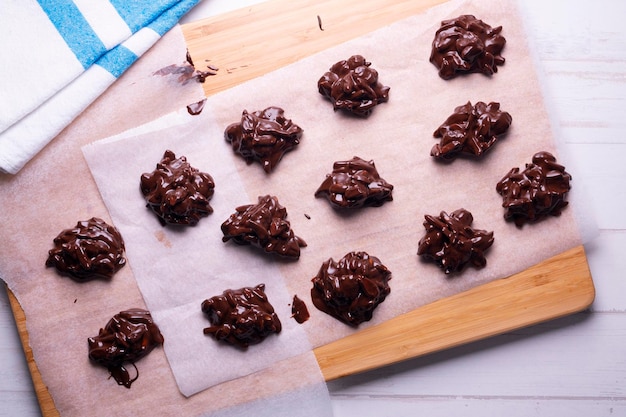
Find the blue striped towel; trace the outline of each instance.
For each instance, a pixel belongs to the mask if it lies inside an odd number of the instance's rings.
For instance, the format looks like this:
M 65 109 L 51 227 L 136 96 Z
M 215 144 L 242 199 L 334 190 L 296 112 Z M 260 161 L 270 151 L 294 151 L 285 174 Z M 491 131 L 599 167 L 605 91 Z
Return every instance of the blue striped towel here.
M 0 25 L 0 171 L 15 174 L 51 140 L 90 104 L 200 0 L 3 0 Z

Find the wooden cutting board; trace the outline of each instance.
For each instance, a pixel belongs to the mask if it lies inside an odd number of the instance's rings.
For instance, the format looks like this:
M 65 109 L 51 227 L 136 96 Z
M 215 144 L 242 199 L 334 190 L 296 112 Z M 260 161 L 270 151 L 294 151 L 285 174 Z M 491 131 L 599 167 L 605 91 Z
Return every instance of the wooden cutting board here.
M 435 302 L 327 345 L 318 348 L 314 351 L 325 379 L 330 380 L 456 346 L 586 309 L 593 302 L 595 291 L 584 248 L 579 246 L 514 275 Z M 207 96 L 219 92 L 333 46 L 364 34 L 443 2 L 443 0 L 307 0 L 272 0 L 245 9 L 184 25 L 183 30 L 191 56 L 199 68 L 203 68 L 205 62 L 219 67 L 219 72 L 203 85 Z M 29 347 L 25 315 L 14 296 L 9 294 L 10 300 L 44 417 L 59 416 L 52 400 L 41 378 Z

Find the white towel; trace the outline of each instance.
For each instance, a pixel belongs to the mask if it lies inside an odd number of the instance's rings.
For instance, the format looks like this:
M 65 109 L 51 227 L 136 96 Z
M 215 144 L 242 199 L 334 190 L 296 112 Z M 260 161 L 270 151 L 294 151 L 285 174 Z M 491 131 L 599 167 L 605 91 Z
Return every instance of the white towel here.
M 0 171 L 15 174 L 52 139 L 101 94 L 188 11 L 201 0 L 9 0 L 3 2 L 0 20 Z

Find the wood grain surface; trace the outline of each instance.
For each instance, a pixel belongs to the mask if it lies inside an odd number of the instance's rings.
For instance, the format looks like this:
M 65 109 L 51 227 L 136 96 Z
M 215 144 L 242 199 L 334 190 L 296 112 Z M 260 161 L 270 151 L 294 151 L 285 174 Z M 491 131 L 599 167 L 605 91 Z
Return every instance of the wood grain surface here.
M 330 380 L 470 342 L 586 309 L 594 300 L 594 287 L 583 246 L 579 246 L 517 274 L 435 302 L 376 326 L 316 349 L 315 353 L 325 379 Z M 404 1 L 374 0 L 370 1 L 342 0 L 341 7 L 330 1 L 301 1 L 273 0 L 255 6 L 185 25 L 183 29 L 191 56 L 195 62 L 220 62 L 220 70 L 205 86 L 206 95 L 210 95 L 269 72 L 344 41 L 354 38 L 442 2 L 442 0 Z M 9 294 L 10 299 L 43 415 L 47 417 L 59 415 L 38 371 L 29 348 L 25 316 L 14 296 Z

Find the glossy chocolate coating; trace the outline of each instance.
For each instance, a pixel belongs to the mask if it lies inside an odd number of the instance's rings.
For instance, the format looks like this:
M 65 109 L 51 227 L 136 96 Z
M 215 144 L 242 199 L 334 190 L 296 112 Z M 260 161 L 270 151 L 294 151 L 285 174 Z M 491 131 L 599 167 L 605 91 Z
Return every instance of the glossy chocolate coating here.
M 486 259 L 483 253 L 494 243 L 493 232 L 470 228 L 474 218 L 469 211 L 462 208 L 453 212 L 449 215 L 443 210 L 439 216 L 425 215 L 425 220 L 423 224 L 426 230 L 426 235 L 420 240 L 417 254 L 428 260 L 434 261 L 446 274 L 461 272 L 466 265 L 470 264 L 478 268 L 486 266 Z
M 371 113 L 374 107 L 380 103 L 388 101 L 390 87 L 384 86 L 378 81 L 378 72 L 370 67 L 371 63 L 366 61 L 362 55 L 353 55 L 349 59 L 336 62 L 318 81 L 318 91 L 332 102 L 334 110 L 342 109 L 358 116 L 365 117 Z
M 297 322 L 301 324 L 305 322 L 310 318 L 310 314 L 306 305 L 305 302 L 296 295 L 293 296 L 292 306 L 291 310 L 292 312 L 292 316 Z
M 312 301 L 316 308 L 351 326 L 357 326 L 363 322 L 370 320 L 376 307 L 385 300 L 386 296 L 391 292 L 388 282 L 391 278 L 391 272 L 383 265 L 379 259 L 364 252 L 350 252 L 337 262 L 331 258 L 323 263 L 317 275 L 312 279 L 313 285 L 311 292 Z
M 161 224 L 190 225 L 196 225 L 201 217 L 207 216 L 213 212 L 209 202 L 213 195 L 215 184 L 212 177 L 208 174 L 200 171 L 189 164 L 184 156 L 176 158 L 174 152 L 167 150 L 153 172 L 141 174 L 140 183 L 140 188 L 149 208 L 157 215 Z
M 250 113 L 244 110 L 240 122 L 229 125 L 224 132 L 226 141 L 230 143 L 234 152 L 242 156 L 249 165 L 255 161 L 260 161 L 266 173 L 270 173 L 286 153 L 298 145 L 303 133 L 302 129 L 284 116 L 284 109 L 277 107 L 269 107 L 264 110 Z
M 187 106 L 187 110 L 190 115 L 199 115 L 202 111 L 205 105 L 207 99 L 206 98 L 191 104 Z
M 467 73 L 482 73 L 486 75 L 491 75 L 497 71 L 497 65 L 504 65 L 505 59 L 500 55 L 507 40 L 500 34 L 502 26 L 494 28 L 471 15 L 462 15 L 454 19 L 442 21 L 441 26 L 436 33 L 432 45 L 430 60 L 439 70 L 439 76 L 444 79 L 450 79 L 460 74 Z
M 163 344 L 164 340 L 157 325 L 153 321 L 150 312 L 142 309 L 134 308 L 115 314 L 97 336 L 88 338 L 89 354 L 89 359 L 98 364 L 107 368 L 118 384 L 130 388 L 132 383 L 137 379 L 138 374 L 132 379 L 124 366 L 125 362 L 132 364 L 148 354 L 157 346 Z
M 268 253 L 275 253 L 286 257 L 298 259 L 300 255 L 300 247 L 306 247 L 306 242 L 294 234 L 290 226 L 290 222 L 286 220 L 287 212 L 285 208 L 281 206 L 276 197 L 267 195 L 258 197 L 258 203 L 237 207 L 235 212 L 220 226 L 223 233 L 223 243 L 232 240 L 241 245 L 253 245 L 261 248 Z
M 452 160 L 462 154 L 480 157 L 492 147 L 500 136 L 506 132 L 512 123 L 512 118 L 510 114 L 500 110 L 500 104 L 496 102 L 491 102 L 487 104 L 483 102 L 477 102 L 474 106 L 469 102 L 464 105 L 456 107 L 453 114 L 446 119 L 433 134 L 435 138 L 440 138 L 440 143 L 435 145 L 431 150 L 431 155 L 441 160 Z
M 535 222 L 550 216 L 559 216 L 568 203 L 565 198 L 570 188 L 571 175 L 565 171 L 564 167 L 556 162 L 556 158 L 551 153 L 543 151 L 535 154 L 532 159 L 532 163 L 526 164 L 525 169 L 520 172 L 519 168 L 513 168 L 496 184 L 496 190 L 503 198 L 502 205 L 506 210 L 503 218 L 513 221 L 519 228 L 528 222 Z
M 264 284 L 260 284 L 255 287 L 246 287 L 235 290 L 227 290 L 221 295 L 204 300 L 201 306 L 202 311 L 207 317 L 212 325 L 204 329 L 204 334 L 213 336 L 216 340 L 225 342 L 246 349 L 249 345 L 261 343 L 268 335 L 280 333 L 282 328 L 281 323 L 267 297 Z
M 333 207 L 344 208 L 357 208 L 371 206 L 377 207 L 382 205 L 387 201 L 392 201 L 393 186 L 380 177 L 373 160 L 367 161 L 355 156 L 350 161 L 338 161 L 333 164 L 333 170 L 331 174 L 327 174 L 326 178 L 315 193 L 316 197 L 324 196 L 330 202 Z
M 49 255 L 46 261 L 46 267 L 54 266 L 60 274 L 68 276 L 77 281 L 82 282 L 97 278 L 109 279 L 127 263 L 124 257 L 125 246 L 124 242 L 118 230 L 113 226 L 109 225 L 101 219 L 94 217 L 86 221 L 79 221 L 75 228 L 63 230 L 53 241 L 55 247 L 48 251 Z

